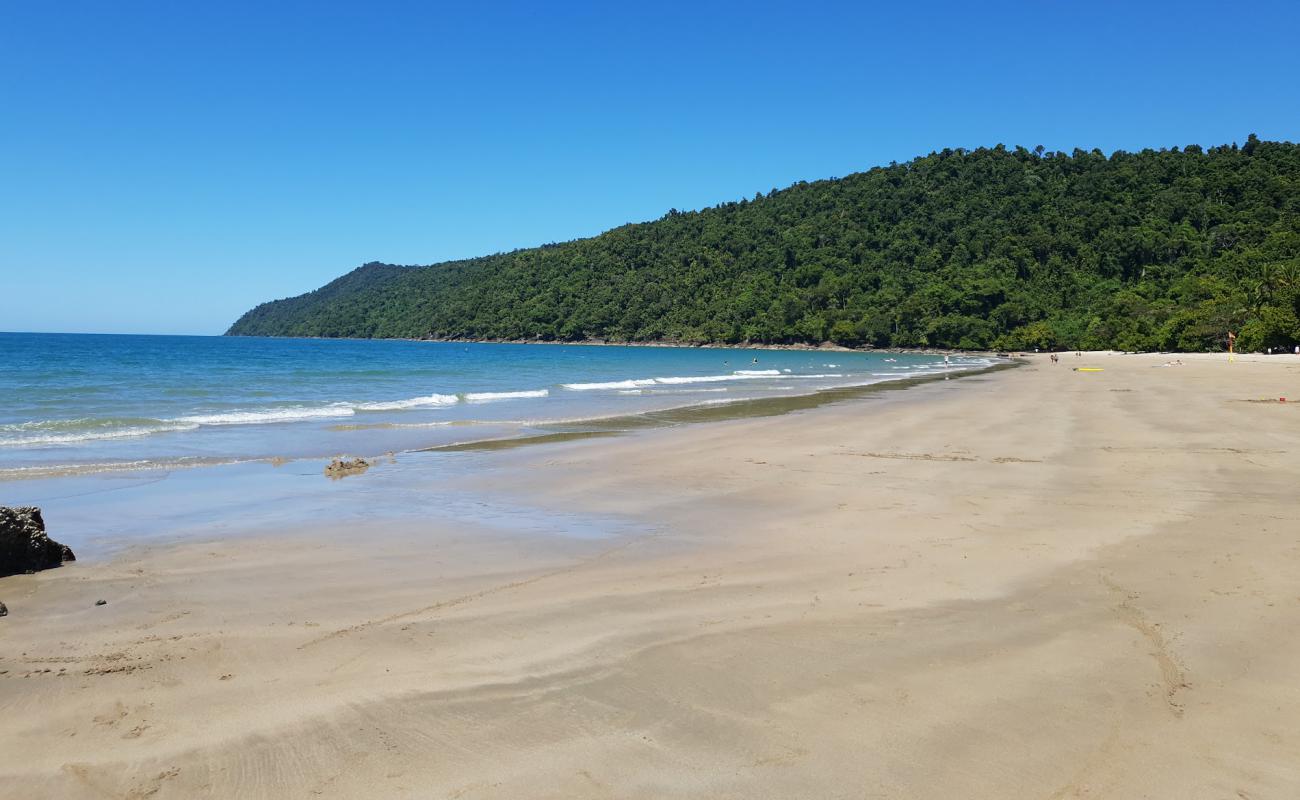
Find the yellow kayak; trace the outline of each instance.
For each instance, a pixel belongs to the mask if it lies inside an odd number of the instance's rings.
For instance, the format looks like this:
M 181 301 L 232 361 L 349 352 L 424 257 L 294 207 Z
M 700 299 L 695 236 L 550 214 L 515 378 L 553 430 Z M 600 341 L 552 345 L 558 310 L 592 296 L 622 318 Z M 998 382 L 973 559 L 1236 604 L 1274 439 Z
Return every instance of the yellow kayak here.
M 1104 368 L 1098 368 L 1081 367 L 1073 369 L 1076 371 L 1081 372 L 1099 372 L 1104 371 Z

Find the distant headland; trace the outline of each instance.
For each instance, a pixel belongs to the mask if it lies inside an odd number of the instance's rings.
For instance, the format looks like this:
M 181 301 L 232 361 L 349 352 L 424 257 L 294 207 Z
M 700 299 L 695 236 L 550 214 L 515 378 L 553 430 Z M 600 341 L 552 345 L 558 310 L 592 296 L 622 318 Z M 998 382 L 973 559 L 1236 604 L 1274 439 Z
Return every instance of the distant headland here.
M 841 178 L 807 182 L 695 212 L 671 211 L 656 221 L 621 226 L 591 238 L 416 268 L 371 262 L 306 295 L 260 304 L 231 325 L 228 335 L 524 341 L 776 345 L 1023 350 L 1037 348 L 1202 351 L 1223 350 L 1228 330 L 1236 331 L 1239 351 L 1295 347 L 1300 335 L 1300 145 L 1251 137 L 1243 144 L 1111 153 L 998 147 L 948 150 Z

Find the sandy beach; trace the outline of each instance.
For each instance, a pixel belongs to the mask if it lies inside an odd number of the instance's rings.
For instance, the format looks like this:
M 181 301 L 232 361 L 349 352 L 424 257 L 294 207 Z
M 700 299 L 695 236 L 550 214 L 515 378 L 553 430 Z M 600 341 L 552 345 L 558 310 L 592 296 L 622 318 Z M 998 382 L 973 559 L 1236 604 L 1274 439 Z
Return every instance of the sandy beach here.
M 490 454 L 501 463 L 467 478 L 537 509 L 622 517 L 628 527 L 605 537 L 550 538 L 430 521 L 140 545 L 111 558 L 0 581 L 0 742 L 0 796 L 16 798 L 1152 798 L 1297 798 L 1300 784 L 1300 357 L 1064 354 L 1059 365 L 1035 355 L 1021 368 L 936 383 L 782 416 L 701 424 Z

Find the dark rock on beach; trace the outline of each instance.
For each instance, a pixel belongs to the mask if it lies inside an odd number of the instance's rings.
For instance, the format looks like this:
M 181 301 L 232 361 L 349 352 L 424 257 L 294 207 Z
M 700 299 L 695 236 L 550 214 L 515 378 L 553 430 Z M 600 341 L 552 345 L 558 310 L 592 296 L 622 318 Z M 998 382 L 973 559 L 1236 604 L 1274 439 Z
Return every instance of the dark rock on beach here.
M 40 570 L 60 566 L 63 562 L 76 560 L 71 549 L 49 538 L 45 531 L 45 525 L 39 507 L 8 507 L 0 506 L 0 576 L 34 572 Z
M 6 616 L 8 614 L 8 610 L 4 603 L 0 601 L 0 617 Z

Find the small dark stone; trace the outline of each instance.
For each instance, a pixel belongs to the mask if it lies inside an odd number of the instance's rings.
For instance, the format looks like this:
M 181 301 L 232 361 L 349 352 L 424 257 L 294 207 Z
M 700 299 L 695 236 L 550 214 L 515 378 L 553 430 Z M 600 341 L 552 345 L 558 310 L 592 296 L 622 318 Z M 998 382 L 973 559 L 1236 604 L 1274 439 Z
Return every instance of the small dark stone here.
M 74 561 L 75 557 L 69 548 L 50 539 L 45 531 L 45 526 L 39 507 L 8 507 L 0 506 L 0 577 L 16 574 L 30 573 L 43 569 L 60 566 L 64 561 Z
M 98 606 L 102 606 L 107 604 L 107 600 L 100 599 L 96 601 L 95 605 Z
M 8 610 L 4 603 L 0 601 L 0 617 L 6 616 L 8 614 Z

